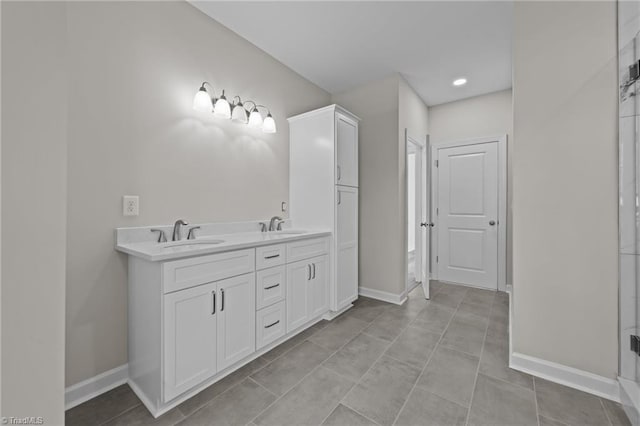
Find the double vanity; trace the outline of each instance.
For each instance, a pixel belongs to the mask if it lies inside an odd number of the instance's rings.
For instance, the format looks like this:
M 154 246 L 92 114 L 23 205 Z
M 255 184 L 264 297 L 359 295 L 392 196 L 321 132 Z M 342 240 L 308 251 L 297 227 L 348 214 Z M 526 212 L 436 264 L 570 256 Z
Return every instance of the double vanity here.
M 116 249 L 128 255 L 128 334 L 129 384 L 153 415 L 157 417 L 235 370 L 317 322 L 330 312 L 331 232 L 288 229 L 261 233 L 259 223 L 248 223 L 200 225 L 197 238 L 159 243 L 156 228 L 121 228 L 116 231 Z M 158 229 L 169 236 L 170 229 Z
M 290 215 L 301 229 L 282 229 L 282 219 L 274 216 L 269 223 L 251 222 L 191 226 L 183 239 L 181 229 L 188 225 L 180 220 L 172 226 L 116 229 L 116 250 L 128 254 L 128 338 L 129 384 L 153 415 L 157 417 L 252 360 L 324 318 L 331 319 L 350 308 L 358 296 L 358 136 L 359 118 L 338 105 L 332 105 L 289 118 L 290 136 Z

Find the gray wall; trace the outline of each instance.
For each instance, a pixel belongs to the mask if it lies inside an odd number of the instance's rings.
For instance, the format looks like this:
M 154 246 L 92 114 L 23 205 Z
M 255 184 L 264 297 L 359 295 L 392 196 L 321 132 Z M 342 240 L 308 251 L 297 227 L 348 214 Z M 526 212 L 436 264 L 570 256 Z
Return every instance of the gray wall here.
M 359 174 L 360 183 L 359 194 L 360 199 L 359 244 L 359 286 L 380 291 L 400 296 L 406 289 L 407 258 L 406 170 L 404 127 L 408 127 L 417 134 L 426 133 L 427 121 L 427 107 L 399 74 L 394 74 L 388 77 L 332 96 L 332 101 L 341 105 L 360 117 Z
M 513 284 L 512 257 L 512 219 L 513 181 L 512 161 L 514 144 L 513 137 L 513 111 L 512 90 L 510 89 L 434 106 L 429 108 L 430 120 L 429 131 L 432 143 L 454 141 L 488 136 L 507 135 L 507 263 L 507 284 Z
M 617 81 L 616 2 L 515 2 L 513 59 L 514 133 L 513 266 L 514 288 L 513 351 L 615 379 L 618 371 L 617 310 L 618 267 L 617 252 Z
M 173 223 L 178 217 L 194 222 L 237 221 L 267 218 L 280 213 L 280 202 L 288 200 L 288 129 L 286 117 L 330 104 L 329 94 L 312 84 L 185 2 L 72 2 L 68 4 L 69 84 L 69 154 L 66 341 L 66 385 L 71 385 L 127 362 L 127 339 L 126 256 L 114 252 L 114 227 Z M 227 95 L 239 94 L 245 99 L 253 99 L 270 107 L 278 126 L 278 134 L 268 135 L 231 122 L 214 119 L 210 114 L 198 115 L 191 107 L 194 94 L 203 79 L 227 90 Z M 121 196 L 125 194 L 140 195 L 140 216 L 129 218 L 121 215 Z
M 67 148 L 67 90 L 66 9 L 63 3 L 22 3 L 2 2 L 2 46 L 2 131 L 1 174 L 2 212 L 2 322 L 2 416 L 43 416 L 46 424 L 56 425 L 64 423 L 64 340 Z

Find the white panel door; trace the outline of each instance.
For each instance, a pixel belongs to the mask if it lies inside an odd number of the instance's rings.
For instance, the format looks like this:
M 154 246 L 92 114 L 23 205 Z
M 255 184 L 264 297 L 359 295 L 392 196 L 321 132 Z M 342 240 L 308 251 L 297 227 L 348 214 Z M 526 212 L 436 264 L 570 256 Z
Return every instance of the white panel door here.
M 493 289 L 497 289 L 498 273 L 498 146 L 496 142 L 438 149 L 438 213 L 437 217 L 438 235 L 438 275 L 440 280 Z
M 218 314 L 217 327 L 218 333 L 217 362 L 218 370 L 220 371 L 249 355 L 255 351 L 255 273 L 248 274 L 220 281 L 217 283 L 218 301 Z
M 328 255 L 317 257 L 309 260 L 312 268 L 311 280 L 309 280 L 308 305 L 309 319 L 315 318 L 325 313 L 329 308 L 329 276 L 330 272 Z
M 352 187 L 336 186 L 336 234 L 335 238 L 336 270 L 335 306 L 331 306 L 333 310 L 337 311 L 348 305 L 356 299 L 358 294 L 358 189 Z
M 286 290 L 286 306 L 287 332 L 290 332 L 303 325 L 311 318 L 307 301 L 309 297 L 309 284 L 312 274 L 312 267 L 310 261 L 304 260 L 297 262 L 291 263 L 287 265 L 286 276 L 287 281 Z
M 217 370 L 216 355 L 217 329 L 216 325 L 218 314 L 216 310 L 216 283 L 210 283 L 164 295 L 164 402 L 170 400 L 216 374 Z
M 336 184 L 357 187 L 358 185 L 358 127 L 357 123 L 346 117 L 336 113 L 336 119 L 335 123 L 336 129 Z

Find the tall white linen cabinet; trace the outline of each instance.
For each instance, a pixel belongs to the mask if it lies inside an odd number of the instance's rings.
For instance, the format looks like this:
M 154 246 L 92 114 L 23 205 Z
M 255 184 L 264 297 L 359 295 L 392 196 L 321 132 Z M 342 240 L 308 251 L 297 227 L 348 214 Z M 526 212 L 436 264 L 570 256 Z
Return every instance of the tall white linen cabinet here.
M 290 216 L 295 226 L 307 229 L 327 229 L 332 231 L 330 296 L 330 309 L 335 312 L 339 312 L 349 307 L 358 297 L 358 128 L 359 118 L 338 105 L 332 105 L 289 118 L 290 132 Z

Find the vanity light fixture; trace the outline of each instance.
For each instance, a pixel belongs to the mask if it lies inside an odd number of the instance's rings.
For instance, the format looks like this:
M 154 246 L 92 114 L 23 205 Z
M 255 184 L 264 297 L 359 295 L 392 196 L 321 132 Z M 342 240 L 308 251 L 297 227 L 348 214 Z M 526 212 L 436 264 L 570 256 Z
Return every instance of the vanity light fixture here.
M 206 82 L 203 82 L 200 88 L 196 94 L 194 98 L 193 105 L 194 110 L 205 112 L 209 112 L 213 111 L 213 104 L 212 99 L 209 95 L 205 87 L 205 84 L 210 84 Z
M 455 80 L 454 80 L 452 84 L 455 86 L 462 86 L 466 84 L 467 83 L 467 79 L 465 78 L 459 78 Z
M 264 133 L 276 133 L 276 124 L 270 112 L 269 111 L 267 116 L 264 120 L 262 129 Z
M 264 133 L 276 133 L 276 124 L 274 119 L 271 114 L 269 109 L 252 101 L 247 101 L 243 104 L 240 96 L 234 96 L 232 105 L 228 101 L 223 90 L 219 98 L 210 95 L 205 85 L 210 86 L 213 93 L 213 88 L 210 83 L 204 81 L 194 98 L 193 107 L 196 111 L 209 112 L 213 111 L 214 116 L 230 119 L 235 122 L 246 124 L 250 127 L 261 128 Z M 267 110 L 267 117 L 263 119 L 263 115 L 259 112 L 259 108 L 263 108 Z M 244 105 L 250 103 L 254 106 L 249 109 L 245 108 Z
M 235 95 L 231 116 L 232 121 L 239 122 L 244 124 L 248 124 L 248 115 L 246 110 L 244 107 L 240 97 Z M 235 100 L 237 97 L 238 101 L 236 103 Z
M 223 90 L 220 98 L 215 102 L 214 109 L 214 114 L 220 117 L 228 119 L 231 118 L 231 110 L 230 105 L 226 98 Z

